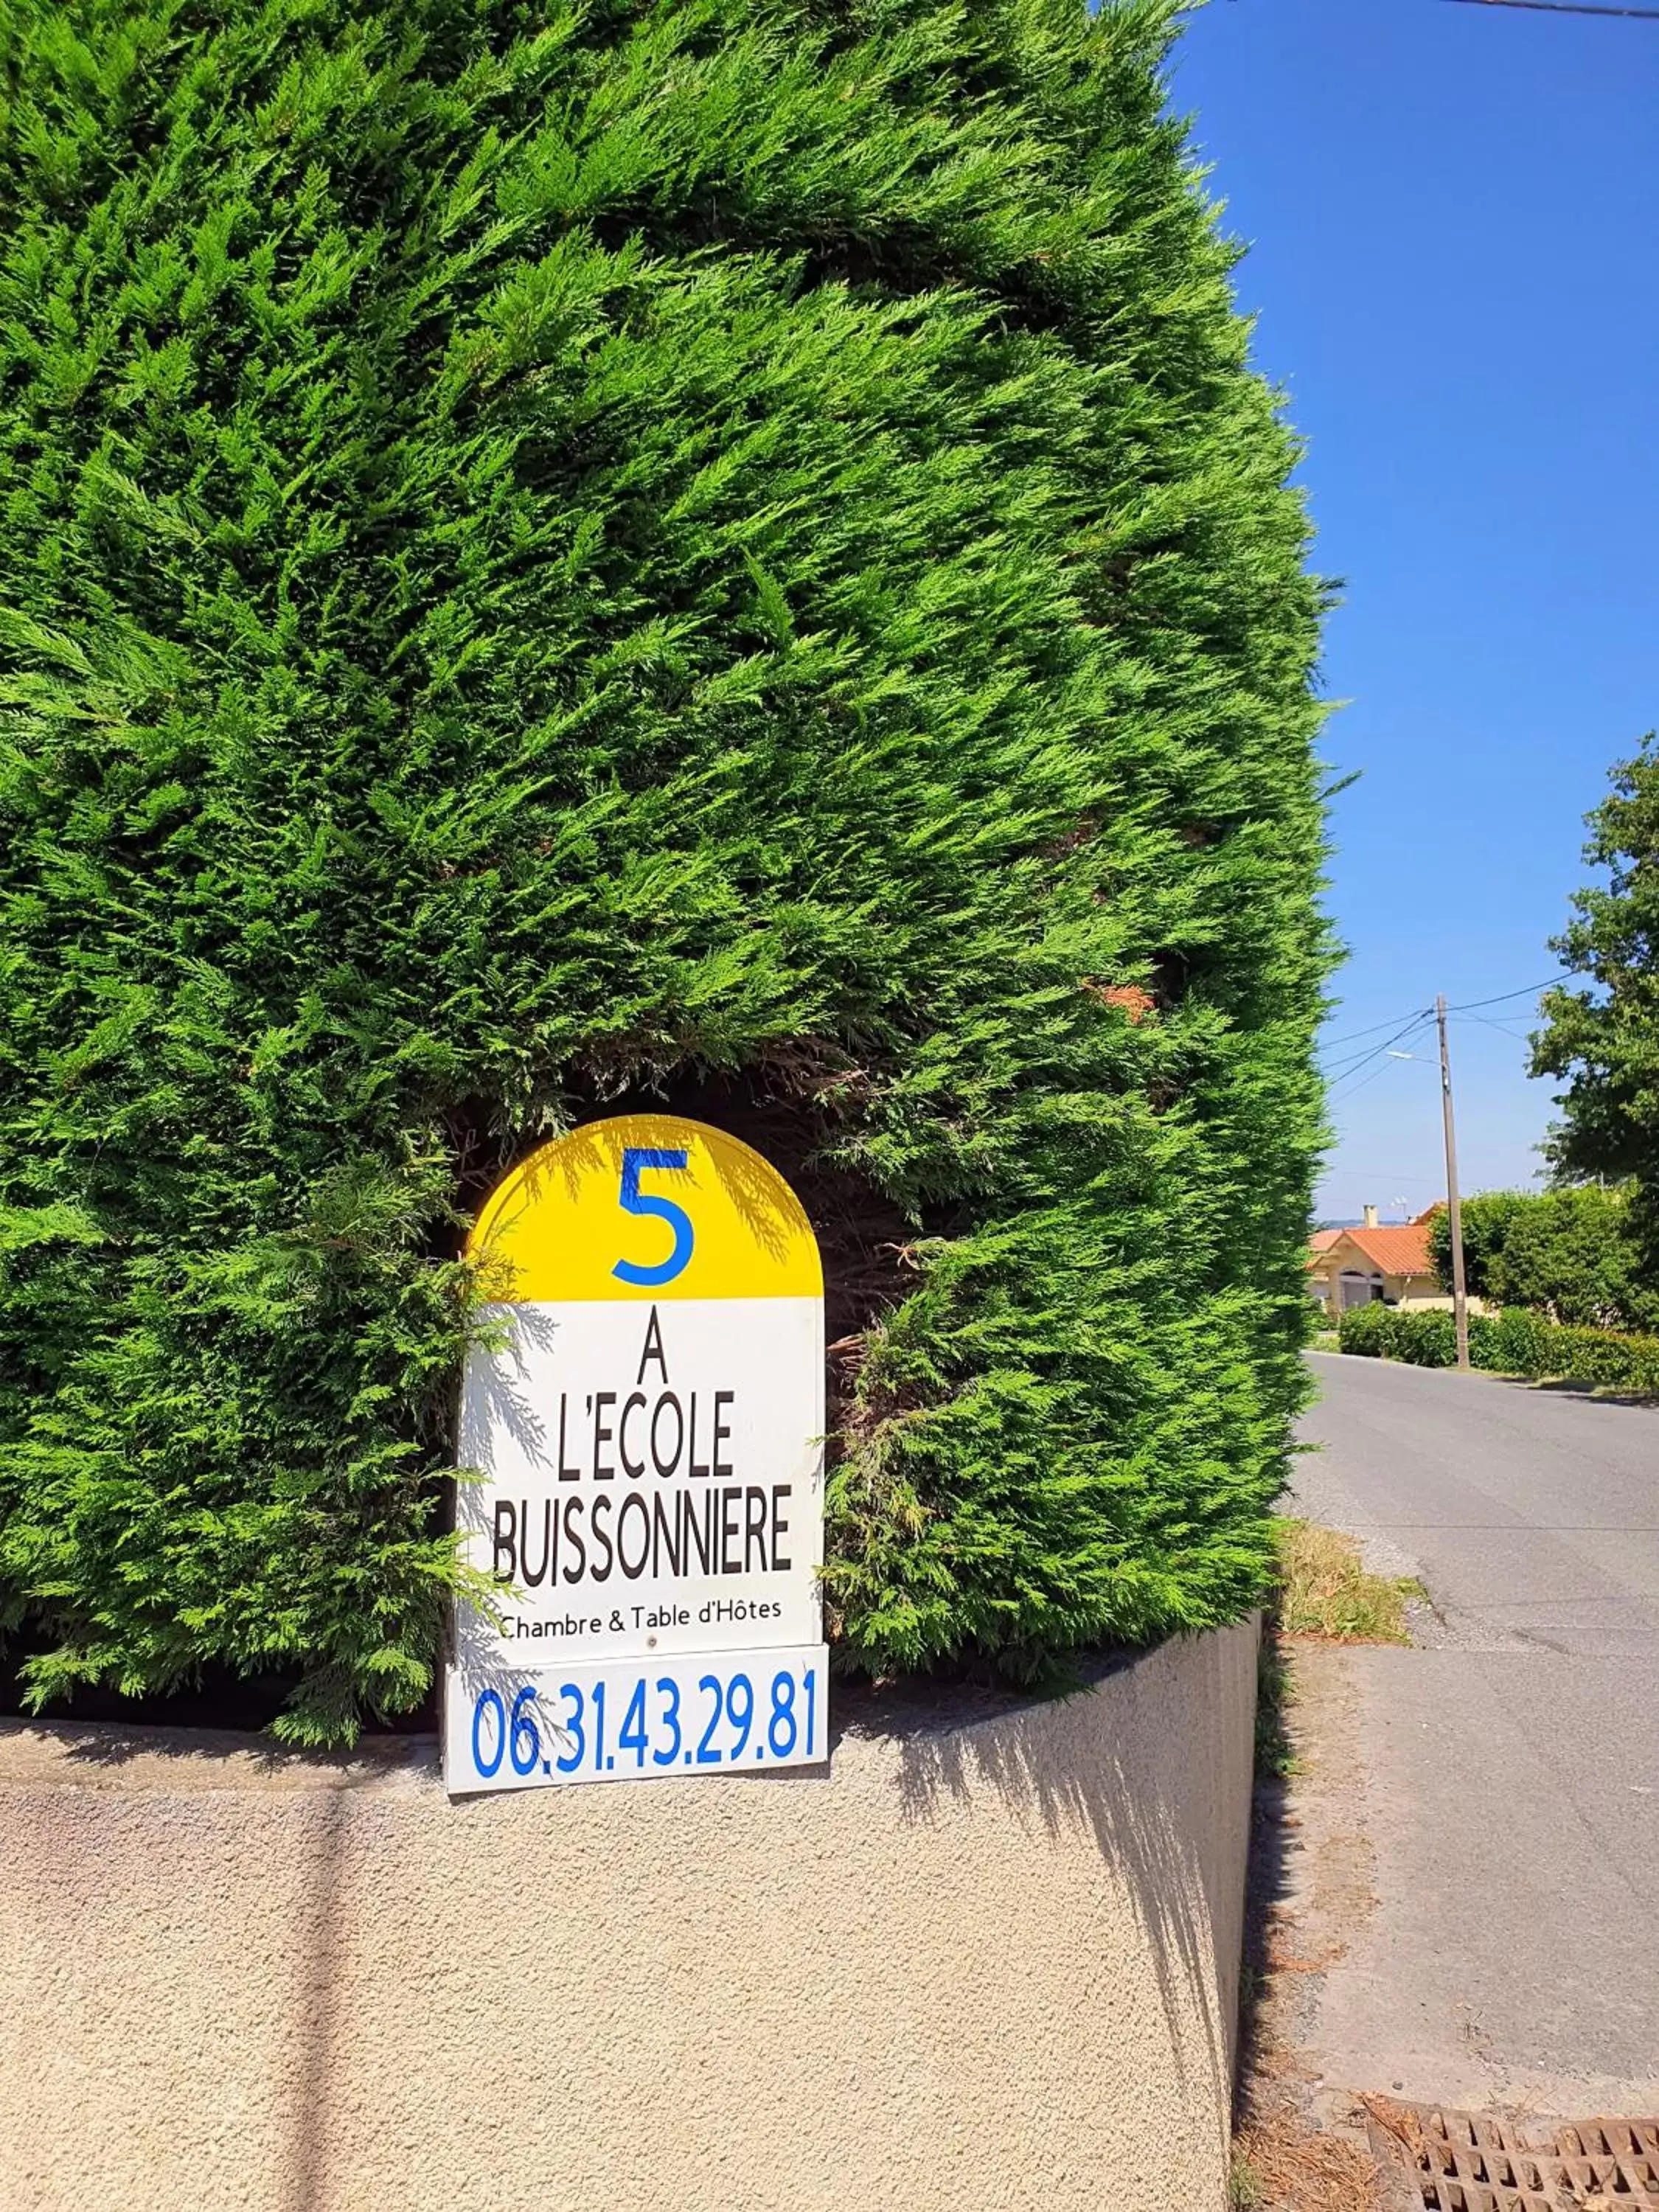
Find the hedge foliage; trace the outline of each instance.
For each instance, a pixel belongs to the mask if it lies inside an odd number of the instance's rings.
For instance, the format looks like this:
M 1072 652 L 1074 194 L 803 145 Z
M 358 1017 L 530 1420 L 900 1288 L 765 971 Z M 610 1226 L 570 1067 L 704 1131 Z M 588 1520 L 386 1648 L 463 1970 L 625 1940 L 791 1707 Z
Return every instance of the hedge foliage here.
M 1659 1337 L 1559 1324 L 1518 1307 L 1494 1315 L 1469 1316 L 1470 1362 L 1477 1368 L 1537 1379 L 1559 1380 L 1659 1395 Z M 1339 1349 L 1346 1353 L 1395 1359 L 1426 1367 L 1452 1367 L 1456 1364 L 1454 1316 L 1445 1310 L 1401 1310 L 1377 1302 L 1346 1310 L 1339 1322 Z
M 1465 1202 L 1462 1210 L 1467 1289 L 1504 1306 L 1526 1306 L 1570 1325 L 1641 1329 L 1659 1322 L 1659 1297 L 1644 1283 L 1642 1254 L 1635 1235 L 1630 1194 L 1625 1187 L 1592 1184 L 1540 1192 L 1484 1193 Z M 1430 1224 L 1431 1251 L 1443 1291 L 1451 1289 L 1449 1218 L 1442 1208 Z
M 1467 1291 L 1471 1297 L 1497 1299 L 1493 1273 L 1500 1262 L 1504 1237 L 1518 1210 L 1530 1201 L 1531 1194 L 1511 1191 L 1481 1192 L 1462 1200 L 1460 1210 Z M 1431 1213 L 1429 1226 L 1430 1253 L 1441 1291 L 1449 1294 L 1453 1287 L 1449 1214 L 1443 1204 Z
M 1273 398 L 1249 371 L 1221 244 L 1163 98 L 1168 5 L 781 0 L 12 0 L 0 33 L 0 1600 L 38 1699 L 90 1682 L 164 1691 L 209 1664 L 295 1678 L 285 1734 L 332 1741 L 423 1697 L 457 1569 L 441 1485 L 468 1308 L 459 1237 L 490 1174 L 550 1129 L 653 1098 L 781 1100 L 904 1249 L 842 1353 L 826 1591 L 844 1658 L 878 1669 L 977 1656 L 1027 1678 L 1076 1647 L 1224 1621 L 1259 1595 L 1300 1376 L 1304 1237 L 1320 1111 L 1310 1050 L 1328 947 L 1314 904 L 1322 836 L 1310 684 L 1321 604 Z

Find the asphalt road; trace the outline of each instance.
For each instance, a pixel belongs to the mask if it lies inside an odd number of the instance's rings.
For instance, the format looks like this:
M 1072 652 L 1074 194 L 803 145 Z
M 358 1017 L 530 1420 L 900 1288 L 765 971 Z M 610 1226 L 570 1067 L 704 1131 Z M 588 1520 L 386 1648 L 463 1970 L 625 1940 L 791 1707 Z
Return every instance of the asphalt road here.
M 1290 1882 L 1310 1902 L 1324 1870 L 1328 1966 L 1314 1977 L 1308 2032 L 1319 2069 L 1330 2086 L 1473 2106 L 1505 2105 L 1555 2117 L 1659 2111 L 1659 1410 L 1375 1361 L 1310 1354 L 1323 1395 L 1304 1422 L 1295 1510 L 1356 1534 L 1371 1565 L 1423 1581 L 1431 1605 L 1416 1609 L 1418 1647 L 1322 1654 L 1313 1682 L 1308 1833 Z

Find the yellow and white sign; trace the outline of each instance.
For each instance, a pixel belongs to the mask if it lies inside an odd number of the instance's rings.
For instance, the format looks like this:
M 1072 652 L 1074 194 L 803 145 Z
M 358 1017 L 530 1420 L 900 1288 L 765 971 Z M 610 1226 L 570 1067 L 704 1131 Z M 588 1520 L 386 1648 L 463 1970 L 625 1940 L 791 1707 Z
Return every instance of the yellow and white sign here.
M 461 1485 L 457 1511 L 468 1558 L 495 1580 L 502 1625 L 464 1609 L 447 1694 L 446 1773 L 451 1792 L 822 1759 L 826 1714 L 818 1574 L 823 1555 L 823 1307 L 821 1264 L 810 1223 L 788 1185 L 759 1154 L 725 1133 L 694 1121 L 653 1115 L 587 1125 L 532 1155 L 491 1194 L 468 1242 L 489 1302 L 463 1382 L 458 1459 L 483 1479 Z M 681 1657 L 720 1654 L 719 1667 Z

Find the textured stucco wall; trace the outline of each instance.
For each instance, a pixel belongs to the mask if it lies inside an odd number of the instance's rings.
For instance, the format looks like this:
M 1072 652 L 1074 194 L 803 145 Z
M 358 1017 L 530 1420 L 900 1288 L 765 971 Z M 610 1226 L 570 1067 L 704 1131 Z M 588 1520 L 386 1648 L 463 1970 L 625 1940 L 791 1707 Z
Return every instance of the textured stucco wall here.
M 264 1753 L 248 1739 L 5 1725 L 0 1730 L 0 2205 L 7 2212 L 1220 2212 L 1249 1804 L 1255 1633 L 1249 1626 L 1163 1647 L 1064 1704 L 902 1711 L 842 1734 L 830 1771 L 502 1795 L 449 1805 L 425 1745 L 337 1765 Z

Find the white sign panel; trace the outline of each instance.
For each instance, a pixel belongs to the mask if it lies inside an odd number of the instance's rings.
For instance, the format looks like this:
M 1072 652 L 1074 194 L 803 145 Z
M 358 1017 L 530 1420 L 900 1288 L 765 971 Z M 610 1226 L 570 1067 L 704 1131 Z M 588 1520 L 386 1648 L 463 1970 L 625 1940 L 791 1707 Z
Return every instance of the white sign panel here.
M 814 1299 L 784 1299 L 520 1305 L 498 1310 L 503 1350 L 470 1360 L 464 1389 L 459 1449 L 462 1463 L 490 1469 L 489 1488 L 465 1488 L 458 1508 L 471 1558 L 502 1583 L 502 1632 L 470 1615 L 463 1656 L 512 1664 L 550 1664 L 567 1650 L 585 1656 L 818 1639 L 822 1615 L 816 1579 L 822 1553 L 822 1307 Z
M 823 1308 L 817 1247 L 799 1203 L 770 1165 L 734 1139 L 697 1123 L 632 1116 L 580 1129 L 527 1161 L 486 1203 L 468 1249 L 500 1296 L 484 1312 L 463 1382 L 458 1460 L 483 1478 L 461 1483 L 457 1510 L 467 1559 L 493 1580 L 497 1618 L 460 1608 L 446 1694 L 445 1771 L 451 1792 L 799 1764 L 825 1757 L 827 1692 L 818 1581 L 823 1545 Z M 793 1730 L 781 1716 L 805 1700 Z

